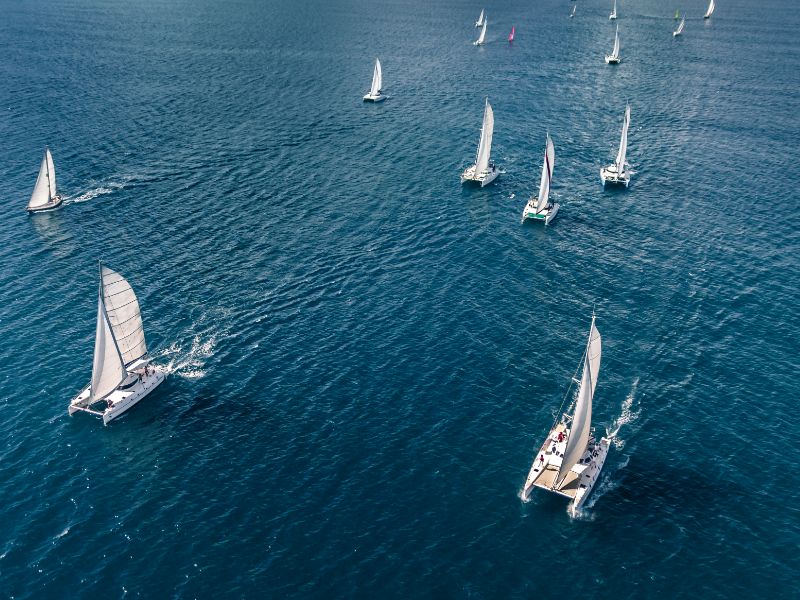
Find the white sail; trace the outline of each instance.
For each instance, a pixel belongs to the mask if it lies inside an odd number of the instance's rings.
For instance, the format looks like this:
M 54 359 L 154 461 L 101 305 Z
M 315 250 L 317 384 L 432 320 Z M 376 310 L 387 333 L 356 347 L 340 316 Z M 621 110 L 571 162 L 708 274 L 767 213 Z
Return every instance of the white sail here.
M 715 0 L 710 0 L 710 2 L 707 11 L 704 16 L 704 18 L 709 18 L 713 13 L 715 9 Z
M 102 284 L 98 298 L 98 311 L 92 375 L 90 387 L 92 402 L 101 400 L 117 389 L 127 375 L 118 347 L 115 342 L 114 337 L 103 300 Z
M 51 189 L 55 191 L 55 183 L 54 174 L 51 175 L 52 156 L 50 156 L 49 149 L 46 148 L 34 188 L 27 208 L 36 208 L 48 204 L 51 200 Z M 50 181 L 52 175 L 52 184 Z
M 630 106 L 626 105 L 624 121 L 621 136 L 620 144 L 616 160 L 617 173 L 621 174 L 624 169 L 626 161 L 627 143 L 628 132 L 630 121 Z
M 475 173 L 479 174 L 488 170 L 491 149 L 494 121 L 492 108 L 486 99 L 485 110 L 484 114 L 480 140 L 476 157 L 476 164 Z
M 478 20 L 476 23 L 476 26 L 481 26 L 485 24 L 485 14 L 484 9 L 482 9 Z
M 614 0 L 612 14 L 611 12 L 610 18 L 615 19 L 617 18 L 617 11 L 616 0 Z
M 620 45 L 619 41 L 618 30 L 618 24 L 616 29 L 615 36 L 615 40 L 613 49 L 612 54 L 611 56 L 614 58 L 618 58 L 619 56 Z
M 129 283 L 118 273 L 101 265 L 101 276 L 103 299 L 109 322 L 124 365 L 128 365 L 146 354 L 147 350 L 138 300 Z
M 485 18 L 484 20 L 481 32 L 478 39 L 475 43 L 476 45 L 480 45 L 484 44 L 487 26 L 487 21 Z
M 601 336 L 595 326 L 595 319 L 593 316 L 584 362 L 583 373 L 573 415 L 569 436 L 558 475 L 555 480 L 557 486 L 577 462 L 586 450 L 590 434 L 592 411 L 592 401 L 599 372 L 601 357 Z
M 45 152 L 48 168 L 49 189 L 51 201 L 57 194 L 56 185 L 56 175 L 52 155 L 48 147 L 46 147 Z
M 536 213 L 540 212 L 547 207 L 551 181 L 554 165 L 554 146 L 548 132 L 546 140 L 546 146 L 543 164 L 538 200 L 536 208 Z
M 673 34 L 675 36 L 680 35 L 682 32 L 684 28 L 685 24 L 685 16 L 681 21 L 678 27 Z
M 378 96 L 382 88 L 382 72 L 381 65 L 379 59 L 376 59 L 370 93 L 371 96 Z

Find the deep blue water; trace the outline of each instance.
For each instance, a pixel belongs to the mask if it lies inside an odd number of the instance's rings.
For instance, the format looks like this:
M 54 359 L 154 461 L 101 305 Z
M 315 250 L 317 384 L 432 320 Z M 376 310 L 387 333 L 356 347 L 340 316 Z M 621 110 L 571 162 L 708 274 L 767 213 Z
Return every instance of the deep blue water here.
M 614 41 L 608 1 L 580 1 L 574 20 L 564 0 L 488 4 L 488 45 L 474 48 L 477 2 L 372 1 L 1 1 L 0 6 L 0 376 L 0 597 L 396 597 L 477 598 L 706 596 L 722 598 L 800 595 L 800 512 L 797 506 L 799 257 L 800 14 L 789 0 L 721 0 L 711 22 L 702 22 L 705 0 L 679 5 L 688 16 L 684 37 L 673 40 L 675 2 L 619 0 L 623 63 L 615 68 L 602 62 Z M 108 428 L 88 415 L 66 416 L 67 404 L 90 376 L 99 258 L 128 278 L 140 297 L 150 349 L 173 372 L 161 389 Z M 599 487 L 582 518 L 570 519 L 563 499 L 538 492 L 527 504 L 517 494 L 580 359 L 594 305 L 605 346 L 594 408 L 596 429 L 619 430 Z M 494 158 L 507 172 L 485 190 L 459 186 L 458 174 L 474 156 L 485 96 L 495 107 Z M 518 223 L 522 208 L 537 186 L 546 131 L 557 147 L 553 189 L 562 211 L 548 228 Z M 45 143 L 53 150 L 64 208 L 31 217 L 24 212 Z M 613 159 L 626 100 L 632 105 L 629 157 L 637 171 L 630 189 L 601 191 L 597 170 Z M 363 104 L 375 57 L 381 57 L 388 102 Z M 518 31 L 512 47 L 505 40 L 513 23 Z

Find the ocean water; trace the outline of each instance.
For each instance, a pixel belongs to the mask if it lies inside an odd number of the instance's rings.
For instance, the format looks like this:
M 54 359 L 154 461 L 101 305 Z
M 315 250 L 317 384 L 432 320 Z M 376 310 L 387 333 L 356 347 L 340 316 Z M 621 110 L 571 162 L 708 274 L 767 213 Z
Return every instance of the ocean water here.
M 789 0 L 721 0 L 711 21 L 703 22 L 704 0 L 679 5 L 688 17 L 684 36 L 673 40 L 675 5 L 654 0 L 618 1 L 623 63 L 611 68 L 602 61 L 614 41 L 609 2 L 581 1 L 572 20 L 569 2 L 515 0 L 488 5 L 488 44 L 473 47 L 480 4 L 451 1 L 78 0 L 3 2 L 0 34 L 0 596 L 9 598 L 234 597 L 394 598 L 687 597 L 733 598 L 800 595 L 800 512 L 797 507 L 798 363 L 800 64 L 800 14 Z M 172 373 L 158 391 L 107 427 L 88 415 L 66 416 L 67 403 L 90 378 L 99 259 L 128 278 L 139 295 L 150 350 Z M 581 517 L 570 518 L 564 499 L 538 492 L 525 504 L 518 496 L 532 459 L 579 364 L 593 308 L 605 347 L 593 412 L 595 427 L 618 434 L 597 490 Z M 493 157 L 506 173 L 484 190 L 459 186 L 458 174 L 473 158 L 486 96 L 496 111 Z M 552 191 L 562 210 L 551 226 L 520 225 L 521 208 L 537 188 L 546 131 L 557 148 Z M 51 145 L 65 204 L 59 211 L 31 216 L 24 212 L 45 143 Z M 598 169 L 613 160 L 626 100 L 633 107 L 628 157 L 637 170 L 629 190 L 601 190 Z M 376 56 L 383 62 L 386 103 L 363 104 Z

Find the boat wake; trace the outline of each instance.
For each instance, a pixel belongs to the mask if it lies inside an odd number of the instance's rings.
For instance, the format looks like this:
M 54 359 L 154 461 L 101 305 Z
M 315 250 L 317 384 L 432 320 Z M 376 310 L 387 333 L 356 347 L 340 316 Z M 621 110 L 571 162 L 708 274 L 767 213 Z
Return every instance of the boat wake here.
M 72 196 L 64 195 L 64 205 L 80 203 L 89 201 L 99 196 L 113 193 L 126 187 L 128 181 L 111 181 L 102 184 L 78 195 Z
M 620 429 L 625 425 L 631 424 L 637 420 L 641 412 L 641 408 L 637 406 L 634 411 L 634 404 L 639 381 L 638 377 L 633 381 L 631 389 L 626 397 L 621 404 L 621 410 L 619 415 L 607 429 L 606 436 L 612 439 L 615 448 L 620 449 L 624 448 L 625 440 L 619 437 Z
M 188 351 L 184 351 L 178 343 L 173 343 L 170 347 L 158 354 L 155 358 L 168 357 L 169 361 L 165 368 L 168 374 L 174 374 L 189 379 L 199 379 L 206 375 L 204 368 L 206 359 L 212 356 L 217 339 L 215 335 L 205 339 L 199 334 L 194 336 Z

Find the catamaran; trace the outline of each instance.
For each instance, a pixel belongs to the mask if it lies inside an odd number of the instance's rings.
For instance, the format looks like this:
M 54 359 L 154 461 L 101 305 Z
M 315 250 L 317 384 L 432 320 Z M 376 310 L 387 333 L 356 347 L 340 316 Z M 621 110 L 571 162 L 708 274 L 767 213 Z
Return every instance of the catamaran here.
M 620 63 L 621 59 L 620 54 L 620 47 L 618 31 L 618 24 L 615 33 L 615 39 L 613 49 L 611 55 L 605 55 L 605 62 L 608 64 L 616 64 Z
M 676 37 L 682 34 L 685 24 L 685 16 L 680 22 L 677 28 L 673 33 L 673 37 Z
M 32 194 L 26 209 L 29 213 L 55 209 L 61 205 L 63 200 L 61 196 L 57 194 L 55 170 L 52 155 L 48 147 L 45 147 L 44 155 Z
M 484 17 L 484 20 L 481 31 L 477 40 L 472 44 L 478 46 L 485 44 L 485 40 L 487 25 L 488 21 Z
M 512 29 L 509 35 L 508 40 L 509 42 L 513 42 L 514 41 L 515 33 L 515 26 L 512 25 Z
M 82 411 L 101 417 L 105 424 L 118 417 L 146 396 L 165 380 L 166 372 L 162 367 L 151 365 L 146 343 L 138 300 L 129 283 L 118 273 L 100 264 L 100 280 L 93 366 L 91 381 L 71 402 L 68 409 L 70 415 Z
M 522 222 L 530 218 L 538 221 L 542 221 L 547 225 L 556 215 L 559 209 L 559 204 L 550 202 L 549 197 L 550 187 L 555 159 L 553 142 L 548 133 L 546 139 L 546 145 L 542 169 L 542 172 L 538 197 L 531 197 L 523 211 L 522 218 Z
M 475 23 L 475 27 L 482 27 L 485 23 L 485 12 L 482 8 L 479 18 Z
M 363 97 L 363 100 L 369 102 L 379 102 L 385 100 L 386 96 L 382 95 L 382 70 L 380 61 L 377 58 L 375 63 L 371 88 L 368 94 Z
M 712 15 L 715 9 L 715 0 L 710 0 L 710 2 L 706 12 L 704 15 L 704 19 L 709 19 Z
M 569 16 L 572 18 L 575 16 L 576 10 L 576 6 L 578 5 L 573 5 L 572 10 Z
M 605 167 L 601 168 L 600 173 L 601 181 L 604 188 L 607 183 L 618 184 L 623 184 L 628 188 L 630 181 L 630 177 L 632 173 L 630 166 L 626 160 L 628 131 L 630 122 L 630 106 L 626 105 L 624 120 L 622 130 L 620 143 L 615 163 Z
M 597 442 L 591 427 L 592 404 L 601 362 L 601 336 L 595 326 L 595 318 L 593 314 L 588 340 L 583 359 L 583 371 L 577 396 L 573 403 L 557 417 L 547 437 L 534 460 L 522 492 L 522 497 L 526 502 L 535 486 L 571 499 L 568 510 L 574 515 L 588 498 L 600 475 L 610 447 L 611 437 L 603 437 Z
M 465 169 L 460 178 L 462 184 L 469 181 L 479 182 L 482 188 L 492 182 L 499 174 L 499 169 L 490 159 L 494 123 L 493 112 L 487 98 L 485 104 L 485 108 L 482 125 L 480 139 L 476 156 L 476 160 L 475 164 Z
M 616 0 L 614 0 L 613 8 L 611 13 L 610 14 L 609 19 L 612 20 L 616 20 L 617 18 L 617 9 Z

